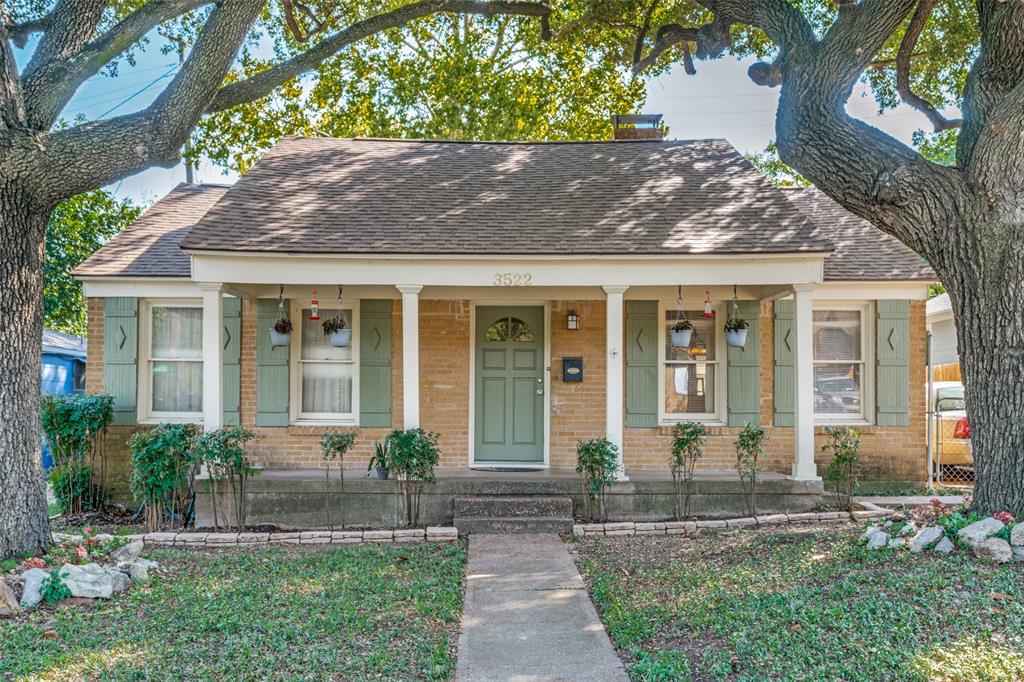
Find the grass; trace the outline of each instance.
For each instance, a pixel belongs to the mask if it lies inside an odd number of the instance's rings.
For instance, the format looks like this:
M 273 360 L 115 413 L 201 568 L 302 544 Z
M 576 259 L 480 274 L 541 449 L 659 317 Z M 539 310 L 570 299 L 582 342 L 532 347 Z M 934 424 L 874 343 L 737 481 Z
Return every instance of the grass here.
M 86 678 L 119 679 L 446 679 L 452 676 L 461 609 L 465 546 L 431 543 L 406 546 L 368 546 L 207 551 L 167 550 L 150 554 L 170 571 L 109 601 L 37 611 L 14 623 L 0 622 L 0 679 L 76 680 Z M 56 631 L 56 639 L 42 636 L 45 630 Z
M 948 557 L 891 550 L 870 553 L 855 541 L 858 530 L 846 525 L 843 530 L 816 528 L 740 530 L 689 537 L 580 538 L 574 552 L 610 635 L 635 680 L 684 680 L 873 681 L 979 680 L 1004 681 L 1024 679 L 1024 568 L 1020 565 L 993 566 L 969 557 L 962 550 Z

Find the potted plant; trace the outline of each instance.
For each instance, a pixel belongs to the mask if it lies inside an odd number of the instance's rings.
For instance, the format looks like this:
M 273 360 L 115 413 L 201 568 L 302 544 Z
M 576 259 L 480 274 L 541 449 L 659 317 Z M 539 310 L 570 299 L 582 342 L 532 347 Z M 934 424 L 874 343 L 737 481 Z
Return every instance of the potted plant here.
M 670 329 L 670 334 L 671 344 L 673 348 L 686 348 L 690 346 L 694 328 L 692 324 L 689 320 L 684 319 L 676 322 Z
M 272 327 L 268 330 L 270 337 L 272 347 L 289 347 L 293 328 L 292 322 L 287 317 L 282 317 L 276 321 Z
M 349 347 L 351 340 L 351 330 L 342 316 L 339 315 L 323 321 L 322 326 L 325 334 L 329 339 L 330 344 L 334 347 L 344 348 Z
M 389 442 L 386 440 L 382 442 L 375 442 L 374 453 L 369 462 L 367 468 L 367 477 L 371 470 L 375 468 L 378 478 L 386 481 L 389 477 Z
M 728 347 L 743 348 L 746 342 L 748 333 L 748 323 L 743 319 L 734 315 L 726 322 L 725 327 L 726 340 Z

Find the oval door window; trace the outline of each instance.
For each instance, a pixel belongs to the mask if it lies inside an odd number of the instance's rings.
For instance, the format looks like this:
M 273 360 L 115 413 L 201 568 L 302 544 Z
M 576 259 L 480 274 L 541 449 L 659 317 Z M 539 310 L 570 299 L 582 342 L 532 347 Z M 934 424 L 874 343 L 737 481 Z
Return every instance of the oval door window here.
M 517 318 L 509 317 L 494 322 L 487 330 L 483 339 L 488 342 L 503 342 L 507 341 L 520 342 L 533 342 L 535 338 L 532 328 L 525 322 Z

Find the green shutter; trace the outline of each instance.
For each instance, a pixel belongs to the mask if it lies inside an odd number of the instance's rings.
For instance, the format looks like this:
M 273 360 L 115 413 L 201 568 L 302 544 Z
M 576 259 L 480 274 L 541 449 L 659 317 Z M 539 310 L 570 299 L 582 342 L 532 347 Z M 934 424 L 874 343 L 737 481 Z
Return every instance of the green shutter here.
M 658 418 L 658 338 L 659 330 L 657 301 L 625 301 L 626 317 L 625 361 L 626 369 L 626 427 L 656 427 Z
M 773 355 L 774 375 L 774 426 L 794 427 L 795 419 L 794 409 L 795 391 L 795 376 L 793 348 L 795 344 L 794 311 L 794 304 L 792 300 L 779 300 L 774 303 Z
M 392 408 L 391 401 L 392 301 L 387 299 L 365 299 L 360 301 L 359 338 L 359 366 L 360 378 L 359 395 L 360 411 L 359 424 L 365 427 L 390 427 L 392 423 Z
M 241 303 L 240 299 L 233 297 L 226 297 L 223 301 L 223 312 L 222 316 L 224 337 L 223 342 L 222 378 L 223 384 L 223 425 L 240 425 L 240 356 L 241 320 L 240 315 Z
M 728 367 L 727 372 L 728 426 L 742 426 L 749 422 L 755 424 L 760 424 L 760 378 L 759 301 L 738 301 L 739 315 L 748 322 L 747 340 L 744 348 L 728 348 L 727 357 Z
M 138 319 L 138 300 L 133 297 L 107 297 L 104 302 L 104 392 L 114 398 L 114 424 L 127 425 L 136 424 L 137 408 L 137 385 Z
M 910 333 L 910 323 L 909 319 L 910 303 L 906 300 L 878 300 L 877 304 L 876 345 L 877 369 L 877 387 L 876 391 L 877 421 L 878 426 L 909 426 L 910 381 L 909 377 Z
M 287 426 L 289 422 L 289 349 L 284 347 L 275 348 L 271 346 L 268 331 L 272 327 L 278 316 L 278 304 L 276 300 L 268 299 L 257 300 L 256 356 L 257 371 L 256 382 L 256 425 L 266 427 Z M 285 310 L 289 310 L 289 302 L 285 300 Z

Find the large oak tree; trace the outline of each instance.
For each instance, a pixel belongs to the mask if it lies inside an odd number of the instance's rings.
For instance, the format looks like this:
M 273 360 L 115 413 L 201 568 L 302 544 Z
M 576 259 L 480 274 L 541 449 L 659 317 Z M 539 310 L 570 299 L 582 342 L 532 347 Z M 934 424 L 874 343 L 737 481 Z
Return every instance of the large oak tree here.
M 294 81 L 358 42 L 437 14 L 536 17 L 543 35 L 582 46 L 619 41 L 621 61 L 636 64 L 638 71 L 663 68 L 677 58 L 692 72 L 695 59 L 712 58 L 729 51 L 761 57 L 749 72 L 757 84 L 782 88 L 775 126 L 780 158 L 850 210 L 874 223 L 925 256 L 948 286 L 956 312 L 977 466 L 975 504 L 979 509 L 1024 512 L 1024 168 L 1024 3 L 1020 0 L 846 0 L 595 0 L 547 5 L 515 1 L 434 0 L 392 4 L 248 0 L 127 0 L 58 0 L 51 6 L 33 0 L 4 16 L 0 32 L 0 237 L 5 247 L 0 262 L 0 369 L 5 379 L 0 388 L 0 555 L 42 548 L 49 536 L 38 466 L 38 368 L 44 233 L 48 215 L 59 201 L 155 165 L 173 165 L 196 122 L 274 94 L 300 96 Z M 57 116 L 83 81 L 133 49 L 154 28 L 172 26 L 189 44 L 188 59 L 162 94 L 143 112 L 55 129 Z M 953 166 L 936 164 L 844 111 L 852 89 L 861 78 L 871 81 L 880 97 L 904 101 L 926 113 L 937 131 L 959 130 Z M 231 69 L 239 53 L 253 50 L 259 33 L 278 20 L 292 38 L 273 58 L 236 74 Z M 12 50 L 34 32 L 40 35 L 30 61 L 19 71 Z M 953 120 L 941 112 L 946 103 L 959 104 L 963 115 Z

